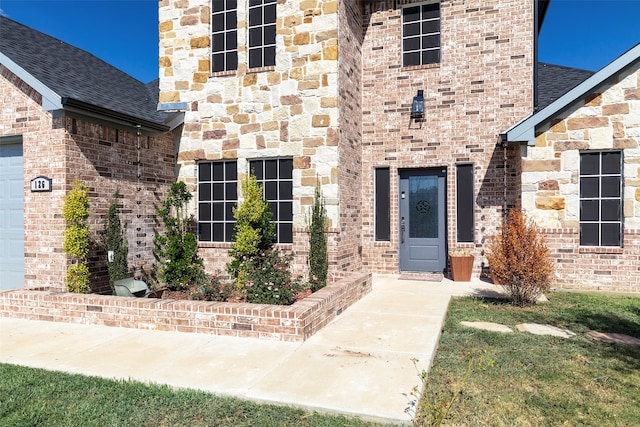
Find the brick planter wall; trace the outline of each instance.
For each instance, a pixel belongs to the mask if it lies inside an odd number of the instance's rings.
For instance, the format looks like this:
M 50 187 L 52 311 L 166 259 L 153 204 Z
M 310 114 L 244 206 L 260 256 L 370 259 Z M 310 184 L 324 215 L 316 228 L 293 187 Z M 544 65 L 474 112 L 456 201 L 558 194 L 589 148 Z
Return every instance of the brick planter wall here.
M 371 273 L 357 273 L 332 283 L 310 296 L 290 306 L 261 305 L 244 303 L 240 304 L 183 300 L 131 298 L 90 294 L 75 294 L 36 290 L 10 290 L 0 292 L 0 316 L 23 319 L 123 327 L 197 333 L 288 341 L 303 341 L 310 337 L 352 304 L 371 291 Z

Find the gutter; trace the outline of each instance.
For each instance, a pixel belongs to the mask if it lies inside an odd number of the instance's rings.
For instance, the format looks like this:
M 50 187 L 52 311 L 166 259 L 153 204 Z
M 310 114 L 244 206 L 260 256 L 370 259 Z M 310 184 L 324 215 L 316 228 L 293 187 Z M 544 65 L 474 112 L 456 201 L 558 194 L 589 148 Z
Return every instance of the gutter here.
M 63 111 L 91 117 L 99 119 L 105 119 L 111 122 L 135 129 L 140 125 L 141 129 L 153 134 L 168 132 L 171 128 L 169 125 L 161 124 L 147 120 L 134 117 L 127 114 L 121 113 L 71 98 L 67 97 L 61 97 L 61 103 Z

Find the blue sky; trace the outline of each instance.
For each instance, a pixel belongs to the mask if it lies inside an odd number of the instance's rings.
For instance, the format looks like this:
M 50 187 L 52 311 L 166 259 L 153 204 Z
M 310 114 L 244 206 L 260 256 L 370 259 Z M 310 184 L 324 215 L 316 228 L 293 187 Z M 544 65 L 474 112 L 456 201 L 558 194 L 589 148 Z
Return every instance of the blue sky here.
M 146 83 L 156 78 L 158 74 L 158 0 L 0 0 L 0 12 L 14 20 L 88 51 Z M 640 0 L 552 0 L 540 37 L 539 60 L 546 62 L 597 71 L 640 41 Z

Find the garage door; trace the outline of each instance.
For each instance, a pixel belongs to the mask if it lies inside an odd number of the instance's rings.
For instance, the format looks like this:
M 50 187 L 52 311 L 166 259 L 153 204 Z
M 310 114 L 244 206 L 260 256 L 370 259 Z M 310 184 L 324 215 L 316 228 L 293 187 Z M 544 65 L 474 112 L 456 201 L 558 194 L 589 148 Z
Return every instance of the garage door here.
M 10 289 L 24 286 L 24 221 L 23 202 L 24 198 L 23 191 L 23 163 L 22 144 L 20 138 L 6 138 L 0 138 L 0 289 Z

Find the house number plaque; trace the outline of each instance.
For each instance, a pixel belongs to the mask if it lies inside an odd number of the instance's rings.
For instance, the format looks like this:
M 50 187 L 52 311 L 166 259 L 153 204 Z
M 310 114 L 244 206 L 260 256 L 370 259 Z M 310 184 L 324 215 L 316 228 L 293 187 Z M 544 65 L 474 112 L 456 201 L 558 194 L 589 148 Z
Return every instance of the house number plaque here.
M 52 179 L 44 176 L 38 176 L 30 181 L 30 188 L 31 192 L 48 192 L 52 191 Z

